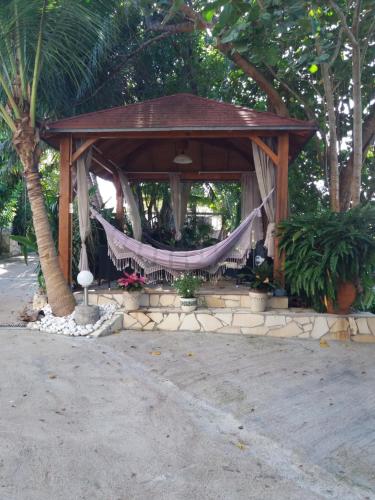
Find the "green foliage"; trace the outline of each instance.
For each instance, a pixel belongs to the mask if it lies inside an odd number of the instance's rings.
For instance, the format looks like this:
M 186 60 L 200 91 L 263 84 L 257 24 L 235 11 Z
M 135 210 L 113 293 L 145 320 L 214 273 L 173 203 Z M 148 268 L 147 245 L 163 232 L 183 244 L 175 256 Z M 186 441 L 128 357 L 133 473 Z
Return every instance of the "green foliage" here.
M 264 261 L 261 265 L 253 269 L 254 275 L 250 282 L 250 288 L 256 290 L 267 292 L 272 290 L 276 287 L 273 282 L 273 265 L 267 261 Z
M 361 300 L 367 300 L 374 284 L 375 262 L 375 206 L 370 204 L 354 208 L 344 213 L 334 213 L 326 211 L 319 214 L 310 214 L 294 216 L 278 225 L 281 238 L 280 249 L 286 251 L 286 280 L 293 294 L 299 294 L 308 298 L 314 307 L 321 310 L 326 299 L 335 301 L 339 284 L 348 281 L 353 282 L 361 293 Z
M 180 297 L 185 298 L 194 298 L 197 291 L 200 287 L 202 283 L 202 279 L 189 273 L 187 274 L 183 274 L 174 280 L 172 285 L 175 289 Z

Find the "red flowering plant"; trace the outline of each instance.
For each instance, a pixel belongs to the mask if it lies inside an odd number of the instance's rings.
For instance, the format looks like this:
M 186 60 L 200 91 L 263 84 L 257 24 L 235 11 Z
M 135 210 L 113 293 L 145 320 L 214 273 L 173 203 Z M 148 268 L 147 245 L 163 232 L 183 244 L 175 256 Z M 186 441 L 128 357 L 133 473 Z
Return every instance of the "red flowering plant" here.
M 139 274 L 135 272 L 131 274 L 124 272 L 124 277 L 119 278 L 117 281 L 119 287 L 128 292 L 134 292 L 141 291 L 145 285 L 146 281 L 145 277 L 144 277 Z

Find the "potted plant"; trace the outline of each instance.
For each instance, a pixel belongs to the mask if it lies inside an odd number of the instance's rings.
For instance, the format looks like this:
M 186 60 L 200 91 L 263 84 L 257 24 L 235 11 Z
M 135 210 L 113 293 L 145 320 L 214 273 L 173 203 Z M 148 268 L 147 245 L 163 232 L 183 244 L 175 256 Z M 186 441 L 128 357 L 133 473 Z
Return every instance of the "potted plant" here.
M 370 205 L 362 205 L 345 212 L 337 213 L 327 211 L 317 214 L 305 214 L 291 217 L 279 225 L 280 247 L 286 254 L 286 278 L 292 293 L 305 297 L 318 310 L 333 313 L 347 314 L 358 295 L 364 298 L 371 293 L 374 285 L 375 261 L 375 207 Z
M 191 312 L 195 310 L 197 306 L 197 300 L 195 294 L 201 285 L 202 279 L 198 277 L 191 274 L 183 274 L 176 278 L 173 283 L 173 286 L 177 292 L 180 297 L 181 308 L 183 312 Z
M 131 274 L 124 272 L 124 276 L 117 280 L 118 286 L 124 290 L 123 295 L 123 304 L 125 311 L 135 311 L 139 309 L 140 305 L 140 299 L 146 280 L 140 274 L 135 272 Z
M 273 270 L 272 265 L 265 261 L 262 264 L 254 269 L 254 277 L 252 281 L 251 281 L 249 294 L 250 300 L 250 310 L 253 312 L 261 312 L 265 311 L 267 306 L 268 300 L 268 294 L 274 287 L 272 280 L 273 278 Z

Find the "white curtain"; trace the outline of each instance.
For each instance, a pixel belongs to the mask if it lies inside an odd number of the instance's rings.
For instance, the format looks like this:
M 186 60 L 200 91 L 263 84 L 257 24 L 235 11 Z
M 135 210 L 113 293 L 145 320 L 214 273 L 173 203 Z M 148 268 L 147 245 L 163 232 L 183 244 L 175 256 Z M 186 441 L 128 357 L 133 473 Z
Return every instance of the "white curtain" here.
M 181 230 L 186 216 L 187 210 L 187 206 L 190 193 L 191 189 L 191 182 L 186 182 L 182 183 L 180 178 L 180 174 L 176 173 L 172 173 L 169 177 L 170 178 L 171 200 L 174 221 L 176 234 L 174 238 L 178 241 L 182 238 Z
M 91 149 L 83 154 L 77 161 L 76 173 L 77 189 L 77 199 L 80 237 L 81 241 L 81 247 L 79 265 L 79 270 L 89 270 L 86 242 L 91 232 L 91 228 L 89 206 L 88 181 L 88 176 L 92 155 Z
M 142 235 L 142 230 L 141 219 L 138 207 L 132 190 L 127 177 L 121 170 L 118 170 L 119 177 L 124 197 L 127 214 L 129 218 L 132 225 L 133 233 L 133 238 L 138 241 L 141 241 Z
M 255 172 L 244 172 L 241 176 L 241 220 L 243 220 L 257 207 L 261 204 L 261 198 L 257 178 Z M 263 232 L 262 219 L 257 217 L 253 222 L 251 238 L 252 245 L 263 238 Z
M 256 143 L 252 142 L 253 155 L 255 168 L 260 194 L 263 202 L 270 191 L 275 188 L 275 167 L 271 159 L 266 154 Z M 275 217 L 275 191 L 270 198 L 265 202 L 264 207 L 268 220 L 268 225 L 264 245 L 267 249 L 267 253 L 269 257 L 274 258 Z M 268 143 L 269 147 L 271 147 L 271 143 Z

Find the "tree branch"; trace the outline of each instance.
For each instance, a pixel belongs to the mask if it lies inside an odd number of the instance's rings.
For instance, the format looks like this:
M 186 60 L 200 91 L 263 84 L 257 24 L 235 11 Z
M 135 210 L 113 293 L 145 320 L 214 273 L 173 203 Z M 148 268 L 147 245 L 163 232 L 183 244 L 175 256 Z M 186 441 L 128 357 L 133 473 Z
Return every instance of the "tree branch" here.
M 78 106 L 88 101 L 98 94 L 101 90 L 108 82 L 110 80 L 115 77 L 118 72 L 123 68 L 125 63 L 142 51 L 150 45 L 154 43 L 170 36 L 176 32 L 170 31 L 166 31 L 144 42 L 131 52 L 125 56 L 121 57 L 121 62 L 114 67 L 111 72 L 110 76 L 106 75 L 105 81 L 100 84 L 96 86 L 95 90 L 89 96 L 85 98 L 75 102 L 75 105 Z
M 349 27 L 345 16 L 343 12 L 334 0 L 329 0 L 329 3 L 334 10 L 341 21 L 345 32 L 350 40 L 353 46 L 357 46 L 358 42 L 355 37 L 352 31 Z
M 231 44 L 221 44 L 219 41 L 217 45 L 220 51 L 228 57 L 249 76 L 255 81 L 262 90 L 266 93 L 272 104 L 277 114 L 281 116 L 288 117 L 289 113 L 287 108 L 280 95 L 274 87 L 256 67 L 235 50 Z

